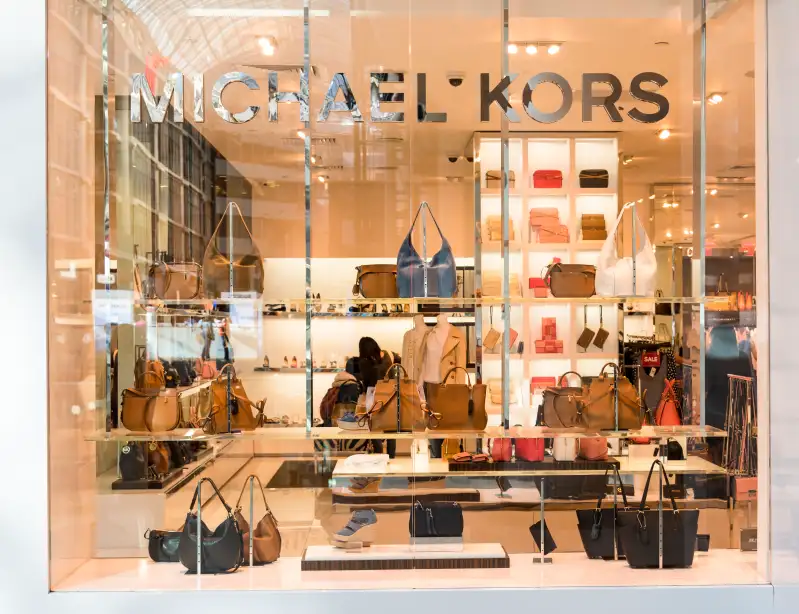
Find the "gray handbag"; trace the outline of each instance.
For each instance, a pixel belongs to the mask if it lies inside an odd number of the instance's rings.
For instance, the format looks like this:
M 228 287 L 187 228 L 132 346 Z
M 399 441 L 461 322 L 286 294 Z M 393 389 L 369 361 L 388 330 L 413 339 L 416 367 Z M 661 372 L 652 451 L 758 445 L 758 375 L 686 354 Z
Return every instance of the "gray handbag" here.
M 423 202 L 419 208 L 408 233 L 400 248 L 397 259 L 397 290 L 400 298 L 428 297 L 449 298 L 455 296 L 457 289 L 457 280 L 455 259 L 451 247 L 441 231 L 427 202 Z M 423 208 L 427 209 L 442 240 L 442 247 L 427 264 L 412 245 L 412 235 L 414 227 Z

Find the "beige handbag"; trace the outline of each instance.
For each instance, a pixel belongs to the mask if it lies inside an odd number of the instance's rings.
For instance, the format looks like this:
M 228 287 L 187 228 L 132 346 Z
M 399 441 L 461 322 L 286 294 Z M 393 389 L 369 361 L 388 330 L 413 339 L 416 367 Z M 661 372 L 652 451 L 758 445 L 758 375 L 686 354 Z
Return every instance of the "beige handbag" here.
M 204 293 L 207 298 L 217 299 L 228 293 L 253 293 L 259 296 L 263 293 L 264 283 L 264 265 L 263 260 L 238 205 L 234 202 L 229 202 L 225 211 L 211 238 L 204 254 L 202 270 Z M 228 232 L 220 234 L 224 220 L 228 218 Z M 226 246 L 226 254 L 220 249 L 219 242 Z M 233 238 L 232 246 L 228 245 L 230 234 Z
M 616 402 L 616 397 L 618 393 L 618 430 L 640 430 L 642 422 L 641 402 L 634 385 L 623 374 L 615 363 L 605 363 L 598 377 L 593 379 L 581 404 L 581 408 L 583 419 L 587 427 L 592 430 L 615 430 Z M 615 375 L 615 381 L 605 374 L 606 367 L 612 367 Z
M 150 269 L 150 278 L 156 297 L 163 300 L 191 300 L 199 297 L 201 293 L 201 286 L 202 270 L 199 264 L 193 262 L 177 263 L 168 263 L 160 262 L 153 265 Z
M 145 413 L 145 423 L 148 431 L 155 432 L 170 431 L 175 429 L 179 426 L 181 419 L 181 411 L 178 400 L 178 390 L 173 388 L 160 391 L 157 397 L 153 398 L 149 404 Z
M 397 277 L 397 268 L 396 264 L 373 264 L 371 265 L 363 265 L 356 267 L 357 273 L 356 281 L 353 287 L 353 295 L 360 294 L 363 298 L 376 299 L 383 299 L 398 298 Z
M 282 539 L 275 519 L 267 503 L 263 486 L 259 478 L 255 475 L 249 475 L 245 482 L 236 505 L 234 517 L 242 534 L 243 546 L 243 565 L 249 565 L 250 557 L 250 528 L 249 523 L 242 514 L 241 501 L 250 479 L 254 480 L 257 484 L 257 490 L 261 493 L 265 508 L 265 514 L 257 524 L 253 534 L 253 561 L 254 565 L 273 563 L 280 557 L 282 545 Z
M 556 263 L 548 266 L 544 279 L 553 296 L 559 298 L 587 298 L 596 294 L 595 287 L 596 269 L 593 265 L 567 264 Z
M 226 364 L 211 383 L 212 399 L 212 408 L 208 426 L 215 433 L 228 433 L 228 378 L 227 371 L 230 371 L 230 429 L 235 430 L 251 431 L 263 425 L 266 398 L 254 404 L 248 397 L 241 381 L 237 376 L 230 364 Z
M 425 394 L 427 402 L 423 407 L 428 428 L 441 431 L 483 431 L 487 424 L 487 416 L 485 408 L 486 396 L 486 384 L 471 384 L 470 374 L 462 367 L 454 367 L 446 375 L 442 383 L 429 383 L 425 385 Z M 467 384 L 447 383 L 450 376 L 458 369 L 463 370 L 467 377 Z
M 370 410 L 359 419 L 359 425 L 364 426 L 368 425 L 371 432 L 407 432 L 425 429 L 425 423 L 422 403 L 417 384 L 413 379 L 409 378 L 404 368 L 398 364 L 394 364 L 387 372 L 384 378 L 378 381 L 375 389 L 374 402 Z M 401 375 L 398 382 L 396 377 L 391 376 L 398 369 Z

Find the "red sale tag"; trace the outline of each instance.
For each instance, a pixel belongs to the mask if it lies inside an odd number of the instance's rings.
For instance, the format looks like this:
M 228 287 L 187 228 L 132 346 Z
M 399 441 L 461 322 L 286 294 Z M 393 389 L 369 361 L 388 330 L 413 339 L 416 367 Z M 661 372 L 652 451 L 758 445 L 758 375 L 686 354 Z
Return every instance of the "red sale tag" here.
M 644 352 L 642 355 L 641 363 L 643 367 L 659 367 L 661 364 L 661 357 L 659 352 Z

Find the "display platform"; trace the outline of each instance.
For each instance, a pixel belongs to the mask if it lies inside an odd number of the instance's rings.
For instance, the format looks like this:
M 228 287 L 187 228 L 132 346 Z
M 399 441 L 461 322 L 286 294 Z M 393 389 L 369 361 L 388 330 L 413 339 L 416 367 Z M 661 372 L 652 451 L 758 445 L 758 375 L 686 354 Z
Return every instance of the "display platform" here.
M 691 569 L 635 570 L 622 561 L 591 561 L 582 553 L 554 553 L 552 565 L 533 565 L 533 553 L 509 554 L 510 567 L 495 569 L 418 569 L 385 571 L 381 573 L 351 571 L 344 574 L 334 571 L 302 572 L 300 557 L 283 557 L 273 564 L 252 568 L 242 568 L 233 574 L 189 576 L 180 564 L 158 564 L 142 558 L 96 559 L 87 562 L 53 589 L 68 591 L 153 591 L 166 592 L 194 590 L 215 591 L 241 591 L 376 590 L 486 588 L 614 587 L 703 586 L 757 585 L 767 583 L 757 572 L 756 553 L 744 553 L 734 550 L 711 550 L 708 556 L 696 556 Z
M 397 570 L 426 569 L 430 570 L 447 569 L 491 569 L 506 568 L 510 566 L 510 558 L 500 543 L 486 544 L 464 544 L 461 550 L 451 550 L 427 551 L 407 545 L 376 545 L 354 550 L 349 550 L 328 546 L 309 546 L 303 554 L 301 565 L 302 571 L 328 571 Z

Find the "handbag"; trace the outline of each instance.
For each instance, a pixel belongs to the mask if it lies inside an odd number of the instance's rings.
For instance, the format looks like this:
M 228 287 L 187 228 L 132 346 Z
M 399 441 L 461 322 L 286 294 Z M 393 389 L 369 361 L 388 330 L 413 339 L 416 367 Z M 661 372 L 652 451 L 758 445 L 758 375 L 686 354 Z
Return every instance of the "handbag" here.
M 625 556 L 629 565 L 634 568 L 659 568 L 659 513 L 657 509 L 647 509 L 646 501 L 652 474 L 656 467 L 662 474 L 667 492 L 671 491 L 667 473 L 660 461 L 655 459 L 650 469 L 640 504 L 637 510 L 626 510 L 618 513 L 619 532 Z M 674 497 L 670 496 L 672 511 L 664 510 L 662 515 L 663 523 L 662 530 L 663 568 L 686 568 L 691 567 L 696 546 L 699 513 L 698 509 L 678 510 Z
M 485 409 L 487 388 L 485 384 L 471 384 L 470 374 L 462 367 L 452 367 L 440 383 L 429 383 L 425 385 L 425 395 L 427 402 L 422 404 L 428 428 L 432 430 L 449 431 L 483 431 L 487 424 L 487 414 Z M 449 377 L 459 369 L 466 372 L 467 384 L 448 383 Z
M 181 411 L 179 403 L 178 391 L 174 388 L 169 388 L 159 392 L 157 396 L 153 397 L 146 406 L 144 417 L 146 429 L 151 432 L 155 432 L 170 431 L 175 429 L 179 426 L 181 419 Z
M 603 437 L 584 437 L 579 439 L 579 444 L 578 457 L 585 460 L 594 461 L 606 460 L 608 457 L 608 449 L 607 438 Z
M 230 429 L 235 430 L 241 430 L 250 431 L 263 425 L 266 399 L 253 403 L 248 397 L 241 381 L 236 375 L 231 364 L 227 363 L 219 372 L 211 384 L 212 398 L 212 408 L 210 417 L 215 433 L 228 433 L 228 409 L 230 413 Z M 228 399 L 228 379 L 230 383 L 230 399 Z
M 581 401 L 581 407 L 582 417 L 589 430 L 616 430 L 615 420 L 616 412 L 615 408 L 616 390 L 618 395 L 618 430 L 639 430 L 642 424 L 640 399 L 637 394 L 635 387 L 614 363 L 606 363 L 600 372 L 599 376 L 593 379 L 588 387 L 587 393 Z M 605 373 L 607 366 L 613 367 L 615 377 L 612 381 Z
M 511 438 L 494 438 L 489 441 L 490 455 L 494 462 L 509 462 L 512 460 L 513 452 L 513 442 Z
M 249 524 L 242 514 L 241 501 L 250 478 L 258 483 L 258 489 L 262 495 L 265 508 L 265 514 L 257 524 L 253 534 L 253 564 L 266 564 L 275 562 L 280 556 L 282 545 L 282 539 L 275 519 L 267 503 L 263 486 L 259 478 L 255 475 L 250 475 L 245 482 L 236 505 L 234 517 L 242 534 L 243 542 L 243 565 L 249 565 L 250 549 L 250 529 Z
M 619 258 L 616 247 L 616 234 L 625 212 L 626 206 L 619 214 L 607 238 L 600 251 L 596 275 L 596 293 L 602 296 L 653 296 L 657 264 L 651 243 L 637 214 L 633 215 L 637 230 L 637 242 L 643 236 L 643 245 L 634 257 L 627 257 Z M 633 288 L 633 260 L 635 260 L 635 288 Z
M 146 479 L 148 466 L 143 443 L 128 442 L 120 449 L 119 462 L 119 473 L 123 481 L 133 481 Z
M 713 300 L 706 302 L 706 310 L 713 311 L 734 311 L 738 310 L 738 293 L 729 291 L 729 286 L 724 277 L 724 273 L 720 273 L 715 294 Z
M 533 290 L 533 294 L 535 298 L 548 298 L 548 289 L 546 284 L 543 278 L 539 277 L 530 277 L 528 281 L 530 290 Z
M 373 264 L 369 265 L 363 265 L 356 267 L 357 274 L 355 283 L 353 287 L 353 295 L 359 295 L 369 299 L 398 298 L 397 283 L 397 269 L 396 265 L 390 264 Z
M 529 226 L 533 228 L 560 226 L 559 215 L 559 211 L 557 208 L 545 207 L 531 207 L 529 215 Z
M 590 265 L 553 263 L 547 267 L 544 279 L 553 297 L 562 298 L 588 298 L 596 294 L 595 287 L 596 267 Z
M 214 378 L 217 374 L 216 360 L 204 360 L 199 358 L 195 360 L 195 371 L 199 376 L 200 378 L 205 380 Z
M 422 402 L 416 382 L 408 376 L 406 370 L 400 364 L 394 364 L 386 373 L 383 379 L 378 381 L 375 387 L 374 402 L 371 408 L 359 418 L 360 427 L 368 425 L 370 432 L 406 432 L 425 429 L 425 418 L 422 406 Z M 390 378 L 391 373 L 396 369 L 401 378 Z
M 586 169 L 579 172 L 579 184 L 580 188 L 608 188 L 609 184 L 609 172 L 605 169 Z
M 259 296 L 263 293 L 264 283 L 264 267 L 263 260 L 238 205 L 234 202 L 229 202 L 210 239 L 204 255 L 202 269 L 204 293 L 207 298 L 217 299 L 228 293 L 253 293 Z M 228 253 L 223 254 L 218 244 L 222 242 L 229 243 L 228 235 L 220 235 L 220 230 L 226 217 L 231 228 L 228 234 L 233 236 L 233 245 L 227 245 Z M 232 227 L 235 220 L 239 220 L 243 232 L 234 232 Z
M 678 303 L 671 303 L 658 300 L 655 305 L 655 315 L 666 316 L 671 316 L 674 314 L 679 314 L 682 306 Z M 662 290 L 659 289 L 655 291 L 655 295 L 658 299 L 662 299 L 664 295 Z
M 618 510 L 615 501 L 612 510 L 603 510 L 601 506 L 606 493 L 600 493 L 595 509 L 577 510 L 578 529 L 585 553 L 591 559 L 614 560 L 614 535 L 615 537 L 615 551 L 619 558 L 625 557 L 618 527 Z M 629 504 L 625 494 L 618 468 L 613 464 L 609 464 L 604 474 L 604 480 L 606 484 L 609 471 L 614 471 L 615 481 L 614 487 L 622 497 L 625 510 L 629 508 Z
M 569 233 L 567 225 L 558 225 L 556 226 L 543 226 L 538 229 L 537 240 L 538 244 L 559 243 L 569 243 Z
M 674 380 L 665 379 L 665 387 L 655 413 L 655 424 L 659 426 L 680 426 L 682 422 L 680 415 L 679 404 L 679 400 L 674 390 Z
M 202 269 L 200 265 L 194 262 L 169 263 L 163 262 L 157 262 L 151 266 L 149 274 L 153 290 L 157 298 L 163 300 L 190 300 L 199 297 L 201 293 Z
M 502 241 L 502 217 L 499 215 L 489 215 L 486 220 L 486 231 L 489 241 Z M 515 241 L 515 228 L 513 219 L 508 219 L 508 241 Z
M 409 531 L 412 538 L 420 538 L 445 537 L 452 538 L 463 537 L 463 512 L 458 502 L 423 502 L 417 499 L 412 507 L 409 520 Z
M 148 360 L 142 356 L 136 362 L 134 370 L 134 383 L 135 387 L 141 390 L 157 390 L 165 387 L 166 381 L 164 364 L 159 360 Z
M 539 462 L 544 460 L 545 444 L 545 440 L 538 438 L 514 438 L 515 454 L 517 460 L 532 462 Z
M 457 281 L 455 259 L 450 245 L 444 236 L 438 224 L 428 203 L 423 202 L 418 210 L 408 233 L 400 248 L 397 258 L 397 290 L 400 298 L 425 297 L 451 298 L 457 293 Z M 426 207 L 442 241 L 442 246 L 429 262 L 424 262 L 412 244 L 412 233 L 421 212 Z
M 182 532 L 175 531 L 149 530 L 144 533 L 144 538 L 148 540 L 148 553 L 151 560 L 157 563 L 175 563 L 179 562 L 178 550 Z
M 168 448 L 166 446 L 163 442 L 151 442 L 148 446 L 147 458 L 148 466 L 152 469 L 154 474 L 158 476 L 163 476 L 169 473 L 170 465 Z
M 603 240 L 607 239 L 607 232 L 604 214 L 582 214 L 581 219 L 581 225 L 582 239 L 586 241 L 589 240 Z
M 573 371 L 563 374 L 558 380 L 558 386 L 548 387 L 543 392 L 543 415 L 545 425 L 550 428 L 583 428 L 585 424 L 581 415 L 579 402 L 583 396 L 584 392 L 581 375 Z M 564 379 L 571 374 L 577 375 L 580 380 L 580 386 L 562 386 Z
M 486 188 L 502 188 L 502 174 L 501 170 L 490 170 L 486 172 Z M 515 171 L 509 169 L 508 174 L 508 184 L 510 188 L 515 188 Z
M 561 170 L 536 170 L 533 174 L 533 187 L 537 189 L 557 189 L 562 188 L 563 180 L 563 175 Z
M 199 537 L 201 573 L 208 574 L 235 572 L 243 564 L 243 549 L 242 532 L 231 510 L 214 482 L 209 478 L 202 478 L 198 482 L 182 532 L 178 549 L 180 561 L 190 574 L 197 574 L 198 553 L 197 518 L 194 511 L 202 483 L 210 484 L 227 513 L 226 519 L 212 532 L 203 525 Z
M 149 430 L 147 426 L 146 417 L 150 406 L 158 396 L 158 390 L 140 390 L 137 388 L 129 388 L 122 391 L 121 423 L 127 430 L 137 432 L 145 431 Z

